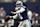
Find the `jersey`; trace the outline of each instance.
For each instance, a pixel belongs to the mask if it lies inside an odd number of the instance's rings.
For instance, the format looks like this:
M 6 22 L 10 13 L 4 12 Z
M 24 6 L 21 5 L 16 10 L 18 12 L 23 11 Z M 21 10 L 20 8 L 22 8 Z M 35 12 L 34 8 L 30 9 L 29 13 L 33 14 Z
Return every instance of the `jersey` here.
M 17 11 L 23 8 L 24 9 L 25 9 L 25 11 L 21 10 L 24 11 L 20 13 L 23 18 L 24 19 L 18 21 L 22 21 L 28 19 L 27 15 L 26 12 L 27 14 L 26 9 L 22 7 L 18 8 L 16 7 L 15 11 L 16 9 Z
M 27 14 L 29 19 L 32 20 L 32 11 L 28 11 Z

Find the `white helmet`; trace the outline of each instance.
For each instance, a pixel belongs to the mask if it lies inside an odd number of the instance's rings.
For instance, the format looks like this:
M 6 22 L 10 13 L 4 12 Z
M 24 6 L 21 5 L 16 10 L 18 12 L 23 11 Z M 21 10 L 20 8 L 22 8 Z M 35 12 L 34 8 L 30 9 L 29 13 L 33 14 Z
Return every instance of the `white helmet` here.
M 23 5 L 22 1 L 17 1 L 16 4 L 17 7 L 17 4 L 21 4 L 22 7 Z

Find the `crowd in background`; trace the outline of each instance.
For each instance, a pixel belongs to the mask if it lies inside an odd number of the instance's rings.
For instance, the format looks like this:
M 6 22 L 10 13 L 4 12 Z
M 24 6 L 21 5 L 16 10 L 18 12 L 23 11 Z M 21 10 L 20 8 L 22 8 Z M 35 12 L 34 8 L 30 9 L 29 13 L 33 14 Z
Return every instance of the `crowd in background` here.
M 5 25 L 8 25 L 9 24 L 9 26 L 11 26 L 10 23 L 7 23 L 12 21 L 9 21 L 9 19 L 6 18 L 6 12 L 3 7 L 0 8 L 0 19 L 2 19 L 0 20 L 0 24 L 2 24 L 5 23 Z M 38 27 L 40 25 L 40 15 L 37 13 L 36 12 L 32 12 L 33 16 L 32 16 L 32 25 L 33 27 Z M 23 1 L 25 3 L 25 2 L 38 2 L 39 1 L 40 2 L 40 0 L 20 0 Z M 0 2 L 16 2 L 17 0 L 0 0 Z M 14 23 L 14 20 L 12 20 L 13 23 L 12 24 Z M 19 20 L 18 23 L 19 23 Z M 4 19 L 6 19 L 4 20 Z M 6 21 L 5 21 L 6 20 Z M 7 22 L 8 21 L 8 22 Z
M 1 20 L 0 20 L 0 24 L 5 23 L 7 25 L 9 24 L 10 27 L 11 25 L 15 25 L 13 24 L 14 23 L 14 20 L 11 21 L 10 18 L 6 18 L 6 12 L 3 7 L 0 8 L 0 18 Z M 38 27 L 40 25 L 40 17 L 39 14 L 35 12 L 32 12 L 32 15 L 34 15 L 32 16 L 32 27 Z M 18 21 L 18 23 L 21 21 Z M 12 24 L 10 25 L 11 22 Z M 28 7 L 27 9 L 29 9 Z M 6 19 L 4 20 L 4 19 Z M 27 10 L 28 11 L 28 10 Z M 31 10 L 30 11 L 31 11 Z M 12 22 L 13 22 L 13 23 Z
M 20 1 L 27 2 L 40 2 L 40 0 L 22 0 Z M 15 2 L 19 0 L 17 0 L 0 0 L 0 2 Z

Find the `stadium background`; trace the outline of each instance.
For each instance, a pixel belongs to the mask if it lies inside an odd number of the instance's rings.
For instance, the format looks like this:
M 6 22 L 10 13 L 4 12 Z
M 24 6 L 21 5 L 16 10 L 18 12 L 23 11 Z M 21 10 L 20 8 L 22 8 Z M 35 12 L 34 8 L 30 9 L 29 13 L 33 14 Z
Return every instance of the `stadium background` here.
M 27 2 L 23 4 L 28 8 L 30 8 L 32 12 L 35 12 L 40 14 L 40 2 L 30 3 L 32 2 L 28 3 Z M 0 3 L 0 7 L 4 7 L 4 9 L 8 15 L 9 14 L 11 13 L 9 12 L 13 10 L 14 12 L 15 6 L 16 3 L 12 3 L 14 2 L 10 3 Z
M 15 5 L 17 0 L 14 1 L 14 0 L 12 1 L 11 0 L 8 0 L 8 1 L 7 0 L 0 0 L 0 8 L 3 7 L 6 12 L 6 15 L 13 15 L 11 14 L 11 11 L 14 11 L 15 8 L 17 6 Z M 36 1 L 35 0 L 34 1 L 33 0 L 27 0 L 27 1 L 23 2 L 23 0 L 22 1 L 24 6 L 26 6 L 27 8 L 30 8 L 30 9 L 32 12 L 35 12 L 39 14 L 39 17 L 40 17 L 40 0 L 36 0 Z M 40 18 L 39 19 L 40 19 Z

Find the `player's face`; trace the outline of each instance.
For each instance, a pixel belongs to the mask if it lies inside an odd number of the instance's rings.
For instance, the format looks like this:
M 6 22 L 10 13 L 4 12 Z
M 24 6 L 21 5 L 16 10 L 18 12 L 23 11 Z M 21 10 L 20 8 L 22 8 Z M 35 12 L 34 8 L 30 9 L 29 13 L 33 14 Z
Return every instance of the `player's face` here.
M 17 4 L 18 7 L 22 6 L 20 5 L 22 4 Z
M 1 8 L 1 11 L 3 11 L 3 8 Z
M 35 12 L 33 12 L 34 17 L 35 16 Z
M 27 12 L 30 11 L 28 7 L 27 9 Z

